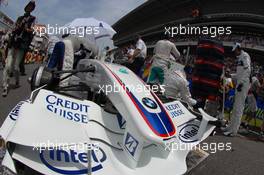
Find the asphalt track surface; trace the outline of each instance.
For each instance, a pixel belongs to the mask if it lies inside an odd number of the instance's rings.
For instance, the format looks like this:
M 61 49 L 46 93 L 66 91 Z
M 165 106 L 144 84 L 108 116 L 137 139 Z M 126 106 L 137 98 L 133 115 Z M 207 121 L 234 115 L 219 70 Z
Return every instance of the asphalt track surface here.
M 225 137 L 220 134 L 212 136 L 205 140 L 204 148 L 211 146 L 210 150 L 205 152 L 210 153 L 209 157 L 200 164 L 190 172 L 187 174 L 194 175 L 203 175 L 207 174 L 212 175 L 264 175 L 264 142 L 257 140 L 255 135 L 247 137 L 242 136 L 232 137 Z M 30 94 L 30 87 L 27 82 L 27 78 L 31 75 L 34 69 L 38 65 L 26 65 L 26 70 L 27 76 L 21 77 L 21 87 L 17 89 L 12 89 L 6 98 L 0 97 L 0 124 L 2 124 L 9 112 L 19 101 L 24 100 L 28 98 Z M 214 153 L 215 143 L 220 143 L 220 145 L 231 143 L 232 150 L 228 151 L 218 151 Z M 2 85 L 2 67 L 0 64 L 0 82 Z M 2 93 L 2 86 L 0 86 L 0 90 Z

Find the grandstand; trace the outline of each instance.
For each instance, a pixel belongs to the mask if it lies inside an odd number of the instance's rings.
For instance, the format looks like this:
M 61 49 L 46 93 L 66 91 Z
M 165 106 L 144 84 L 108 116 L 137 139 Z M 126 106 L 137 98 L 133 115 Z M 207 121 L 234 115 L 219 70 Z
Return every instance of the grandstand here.
M 165 31 L 165 27 L 170 26 L 178 26 L 178 24 L 196 26 L 232 26 L 232 35 L 222 35 L 217 38 L 224 42 L 223 43 L 227 51 L 228 51 L 235 41 L 242 42 L 243 47 L 250 53 L 253 59 L 263 62 L 264 42 L 264 13 L 263 9 L 264 3 L 262 0 L 214 0 L 216 1 L 208 0 L 149 0 L 126 15 L 113 25 L 113 28 L 118 32 L 114 37 L 114 43 L 118 46 L 123 46 L 130 42 L 135 33 L 140 34 L 147 43 L 149 48 L 153 47 L 153 45 Z M 194 51 L 199 36 L 187 35 L 175 36 L 175 42 L 178 47 L 181 50 L 189 46 L 191 47 L 191 52 Z
M 0 10 L 0 31 L 12 29 L 15 23 L 12 19 L 2 12 Z

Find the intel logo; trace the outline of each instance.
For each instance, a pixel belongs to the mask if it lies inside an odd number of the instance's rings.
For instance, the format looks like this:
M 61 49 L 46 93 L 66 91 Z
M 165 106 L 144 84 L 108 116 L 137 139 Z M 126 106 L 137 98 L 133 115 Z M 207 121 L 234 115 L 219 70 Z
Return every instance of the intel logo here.
M 9 114 L 10 119 L 14 121 L 16 121 L 19 116 L 19 112 L 21 107 L 24 103 L 23 101 L 21 102 L 19 102 L 12 110 Z
M 45 166 L 51 170 L 57 173 L 64 174 L 69 174 L 73 175 L 86 174 L 88 173 L 88 167 L 87 169 L 88 161 L 87 152 L 80 152 L 73 150 L 61 150 L 56 149 L 52 150 L 46 150 L 41 152 L 40 155 L 40 159 Z M 102 162 L 106 161 L 107 157 L 103 149 L 99 148 L 96 150 L 91 150 L 92 169 L 92 173 L 93 172 L 103 169 L 103 167 Z
M 196 142 L 198 140 L 197 137 L 198 132 L 199 128 L 200 127 L 194 124 L 188 124 L 182 128 L 179 132 L 179 138 L 182 142 L 189 143 Z

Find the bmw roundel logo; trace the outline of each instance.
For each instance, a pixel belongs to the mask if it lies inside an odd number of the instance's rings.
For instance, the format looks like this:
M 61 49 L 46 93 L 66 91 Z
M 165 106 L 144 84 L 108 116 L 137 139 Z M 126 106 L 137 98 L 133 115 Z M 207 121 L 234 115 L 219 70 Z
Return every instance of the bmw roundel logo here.
M 151 99 L 147 97 L 144 97 L 142 100 L 143 104 L 149 108 L 154 109 L 156 109 L 158 107 L 156 103 L 156 102 Z

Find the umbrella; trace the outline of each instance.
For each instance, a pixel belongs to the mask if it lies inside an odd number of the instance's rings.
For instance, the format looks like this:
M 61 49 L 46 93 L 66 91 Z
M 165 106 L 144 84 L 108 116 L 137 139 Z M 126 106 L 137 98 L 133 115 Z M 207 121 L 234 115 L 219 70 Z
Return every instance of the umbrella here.
M 95 28 L 95 26 L 98 30 L 98 32 L 95 32 L 91 35 L 93 35 L 93 39 L 96 40 L 100 38 L 107 37 L 108 37 L 112 38 L 113 36 L 116 32 L 110 25 L 102 21 L 96 19 L 92 17 L 90 18 L 77 18 L 75 19 L 71 22 L 65 25 L 64 27 L 73 28 L 77 28 L 82 27 L 86 28 L 88 27 Z

